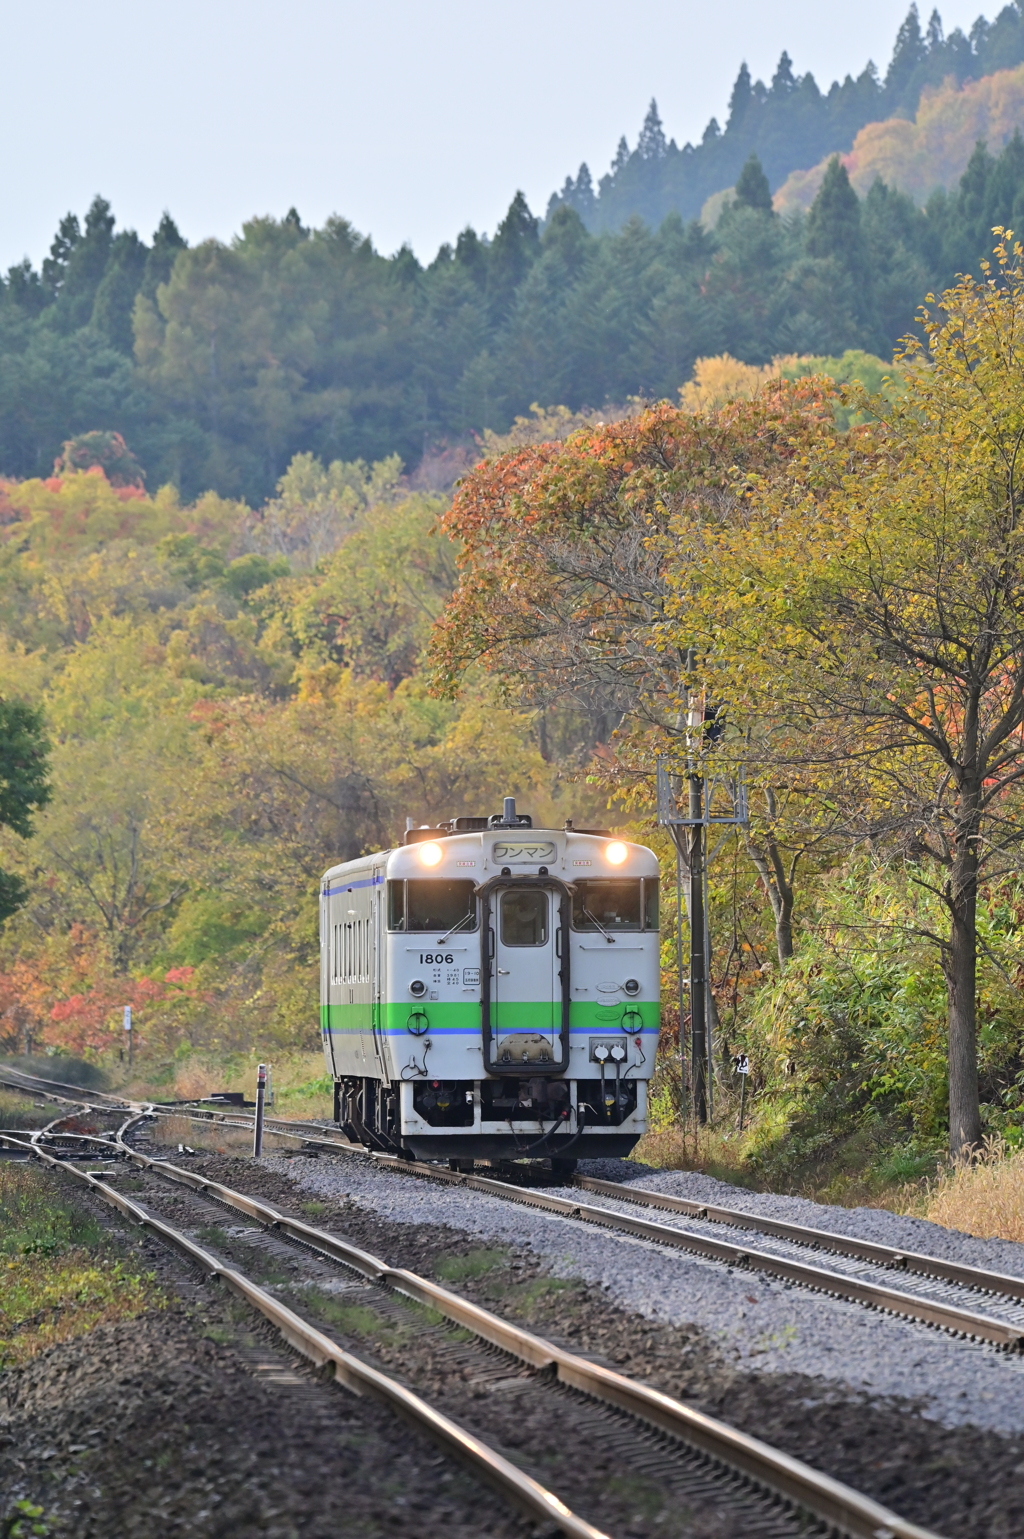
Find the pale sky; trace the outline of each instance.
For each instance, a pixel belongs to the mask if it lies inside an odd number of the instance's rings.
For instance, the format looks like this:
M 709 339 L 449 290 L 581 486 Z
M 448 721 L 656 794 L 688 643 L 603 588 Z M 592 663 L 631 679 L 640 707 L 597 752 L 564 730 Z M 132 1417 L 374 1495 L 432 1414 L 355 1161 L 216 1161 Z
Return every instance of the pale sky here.
M 407 241 L 425 261 L 467 224 L 491 233 L 519 187 L 539 214 L 551 192 L 586 159 L 595 179 L 606 170 L 623 132 L 633 146 L 650 98 L 656 96 L 668 137 L 697 140 L 713 113 L 724 123 L 729 92 L 741 60 L 768 81 L 784 47 L 800 73 L 810 68 L 822 88 L 873 58 L 883 72 L 909 0 L 715 0 L 647 0 L 639 6 L 616 0 L 435 0 L 431 6 L 403 0 L 277 0 L 179 0 L 171 8 L 143 0 L 51 0 L 45 5 L 11 5 L 4 19 L 4 140 L 0 171 L 0 266 L 45 255 L 60 217 L 70 208 L 81 215 L 97 191 L 111 200 L 120 227 L 135 227 L 147 241 L 166 208 L 191 244 L 211 235 L 228 240 L 252 214 L 282 215 L 294 204 L 307 225 L 341 213 L 387 254 Z M 947 32 L 998 12 L 1003 0 L 948 0 L 940 9 Z

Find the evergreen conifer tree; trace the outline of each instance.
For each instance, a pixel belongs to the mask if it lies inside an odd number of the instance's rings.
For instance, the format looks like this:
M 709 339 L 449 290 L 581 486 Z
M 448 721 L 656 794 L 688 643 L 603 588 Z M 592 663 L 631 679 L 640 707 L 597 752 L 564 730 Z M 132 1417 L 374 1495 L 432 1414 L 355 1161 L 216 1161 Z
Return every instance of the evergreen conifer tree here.
M 733 87 L 729 102 L 729 114 L 727 122 L 727 131 L 737 131 L 747 114 L 752 98 L 752 89 L 751 78 L 747 64 L 743 61 Z
M 792 70 L 792 62 L 788 53 L 785 49 L 780 57 L 778 65 L 771 84 L 771 91 L 774 96 L 779 97 L 788 96 L 795 88 L 797 83 Z
M 734 191 L 735 202 L 771 214 L 773 206 L 769 183 L 757 154 L 753 152 L 746 162 L 736 183 Z
M 665 157 L 667 146 L 662 124 L 658 110 L 656 100 L 652 98 L 637 144 L 637 155 L 644 160 L 660 160 Z
M 489 252 L 488 265 L 488 284 L 490 307 L 496 320 L 506 314 L 511 306 L 516 291 L 539 252 L 539 221 L 530 211 L 523 193 L 518 190 L 505 217 L 499 225 Z
M 488 249 L 472 227 L 467 226 L 457 238 L 455 250 L 455 260 L 472 279 L 482 286 L 486 280 L 488 256 Z
M 142 294 L 150 300 L 154 299 L 158 285 L 167 282 L 178 254 L 187 248 L 187 243 L 181 235 L 171 215 L 165 211 L 154 234 L 152 245 L 147 256 L 141 289 Z
M 809 255 L 819 258 L 834 257 L 845 266 L 859 270 L 864 262 L 860 201 L 850 183 L 846 170 L 837 154 L 830 160 L 820 189 L 808 215 L 806 249 Z
M 885 85 L 890 110 L 910 105 L 910 93 L 914 75 L 927 56 L 927 46 L 922 33 L 917 5 L 912 3 L 905 19 L 898 32 L 893 54 L 886 76 Z
M 57 233 L 51 245 L 49 255 L 42 263 L 42 283 L 51 299 L 55 298 L 63 283 L 67 268 L 71 255 L 82 239 L 78 217 L 70 211 L 60 221 Z

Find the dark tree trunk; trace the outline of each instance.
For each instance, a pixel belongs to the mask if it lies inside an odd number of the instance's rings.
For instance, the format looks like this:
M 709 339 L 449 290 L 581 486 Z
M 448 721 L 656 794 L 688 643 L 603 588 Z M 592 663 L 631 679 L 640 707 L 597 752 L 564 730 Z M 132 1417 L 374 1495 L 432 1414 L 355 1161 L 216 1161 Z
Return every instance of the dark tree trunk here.
M 747 837 L 748 852 L 757 871 L 773 911 L 778 959 L 781 967 L 793 954 L 793 927 L 794 887 L 787 879 L 781 853 L 773 838 L 767 836 L 764 850 Z
M 950 940 L 943 957 L 948 997 L 949 1149 L 954 1159 L 965 1157 L 982 1142 L 977 1055 L 976 992 L 977 952 L 976 920 L 977 900 L 977 858 L 974 840 L 968 836 L 964 841 L 966 847 L 957 857 L 949 890 L 951 921 Z

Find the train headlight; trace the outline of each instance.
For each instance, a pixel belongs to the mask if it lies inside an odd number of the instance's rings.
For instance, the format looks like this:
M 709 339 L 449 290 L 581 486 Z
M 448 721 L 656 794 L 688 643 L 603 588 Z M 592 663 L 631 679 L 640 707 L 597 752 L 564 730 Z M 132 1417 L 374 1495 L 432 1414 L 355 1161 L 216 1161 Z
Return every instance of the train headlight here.
M 442 859 L 442 850 L 439 844 L 431 841 L 420 845 L 419 855 L 421 862 L 428 867 L 436 866 Z
M 623 988 L 627 995 L 634 996 L 639 993 L 640 985 L 638 980 L 632 978 L 625 981 Z
M 423 980 L 417 979 L 411 982 L 409 986 L 410 992 L 414 997 L 420 998 L 426 993 L 427 985 Z
M 607 860 L 614 865 L 620 865 L 627 859 L 628 851 L 627 845 L 620 841 L 612 841 L 606 848 L 605 852 Z

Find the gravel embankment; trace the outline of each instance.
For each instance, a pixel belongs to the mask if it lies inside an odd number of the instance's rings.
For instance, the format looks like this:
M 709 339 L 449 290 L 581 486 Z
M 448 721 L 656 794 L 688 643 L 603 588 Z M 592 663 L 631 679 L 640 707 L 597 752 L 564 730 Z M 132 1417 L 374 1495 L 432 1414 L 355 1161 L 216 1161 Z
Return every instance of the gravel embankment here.
M 609 1159 L 581 1162 L 580 1172 L 605 1180 L 622 1182 L 697 1201 L 713 1203 L 779 1220 L 801 1224 L 1024 1278 L 1024 1244 L 996 1239 L 979 1239 L 912 1216 L 898 1215 L 884 1209 L 831 1207 L 797 1196 L 755 1192 L 733 1186 L 698 1172 L 653 1170 L 625 1160 Z M 584 1201 L 595 1200 L 595 1194 L 585 1194 Z
M 397 1224 L 443 1224 L 486 1241 L 525 1246 L 544 1259 L 553 1274 L 599 1286 L 612 1301 L 644 1318 L 697 1327 L 745 1372 L 801 1374 L 874 1397 L 897 1397 L 947 1426 L 972 1425 L 1007 1434 L 1024 1431 L 1024 1362 L 992 1348 L 952 1338 L 924 1325 L 882 1315 L 848 1303 L 612 1232 L 603 1232 L 498 1198 L 379 1169 L 360 1157 L 347 1155 L 306 1161 L 270 1156 L 264 1162 L 318 1196 L 347 1199 Z M 640 1173 L 640 1180 L 680 1194 L 752 1208 L 755 1201 L 772 1204 L 771 1214 L 836 1229 L 855 1222 L 857 1213 L 774 1196 L 760 1198 L 694 1174 Z M 1020 1271 L 1021 1261 L 1009 1262 L 1009 1252 L 1024 1253 L 1024 1247 L 1001 1247 L 999 1254 L 975 1248 L 991 1244 L 957 1236 L 961 1250 L 941 1251 L 946 1232 L 918 1221 L 861 1209 L 865 1235 L 925 1249 L 930 1236 L 936 1254 L 958 1255 L 974 1263 Z M 637 1168 L 608 1161 L 586 1163 L 587 1172 L 616 1180 Z
M 759 1252 L 929 1300 L 936 1301 L 1004 1322 L 1024 1333 L 1024 1302 L 1013 1297 L 968 1289 L 962 1285 L 907 1270 L 894 1271 L 883 1264 L 852 1257 L 828 1249 L 827 1243 L 819 1246 L 786 1239 L 722 1221 L 704 1220 L 680 1213 L 641 1207 L 639 1215 L 668 1228 L 675 1228 L 737 1246 L 747 1253 Z M 592 1206 L 637 1216 L 637 1206 L 626 1199 L 574 1188 L 560 1188 L 557 1193 Z M 630 1186 L 644 1185 L 648 1190 L 665 1191 L 664 1185 L 631 1181 Z M 889 1239 L 883 1242 L 909 1251 L 911 1247 Z M 822 1230 L 828 1218 L 813 1226 Z M 729 1207 L 742 1207 L 733 1199 Z M 712 1202 L 710 1196 L 698 1200 Z M 836 1233 L 833 1225 L 826 1232 Z
M 167 1303 L 129 1322 L 103 1325 L 0 1374 L 0 1534 L 28 1533 L 29 1519 L 15 1525 L 15 1502 L 24 1500 L 44 1508 L 43 1527 L 31 1530 L 59 1539 L 227 1539 L 335 1539 L 340 1532 L 355 1539 L 476 1539 L 483 1531 L 500 1539 L 524 1539 L 527 1529 L 502 1500 L 438 1452 L 437 1446 L 369 1397 L 356 1397 L 321 1378 L 286 1348 L 272 1328 L 158 1241 L 126 1231 L 103 1203 L 71 1187 L 70 1195 L 100 1221 L 131 1259 L 153 1270 Z

